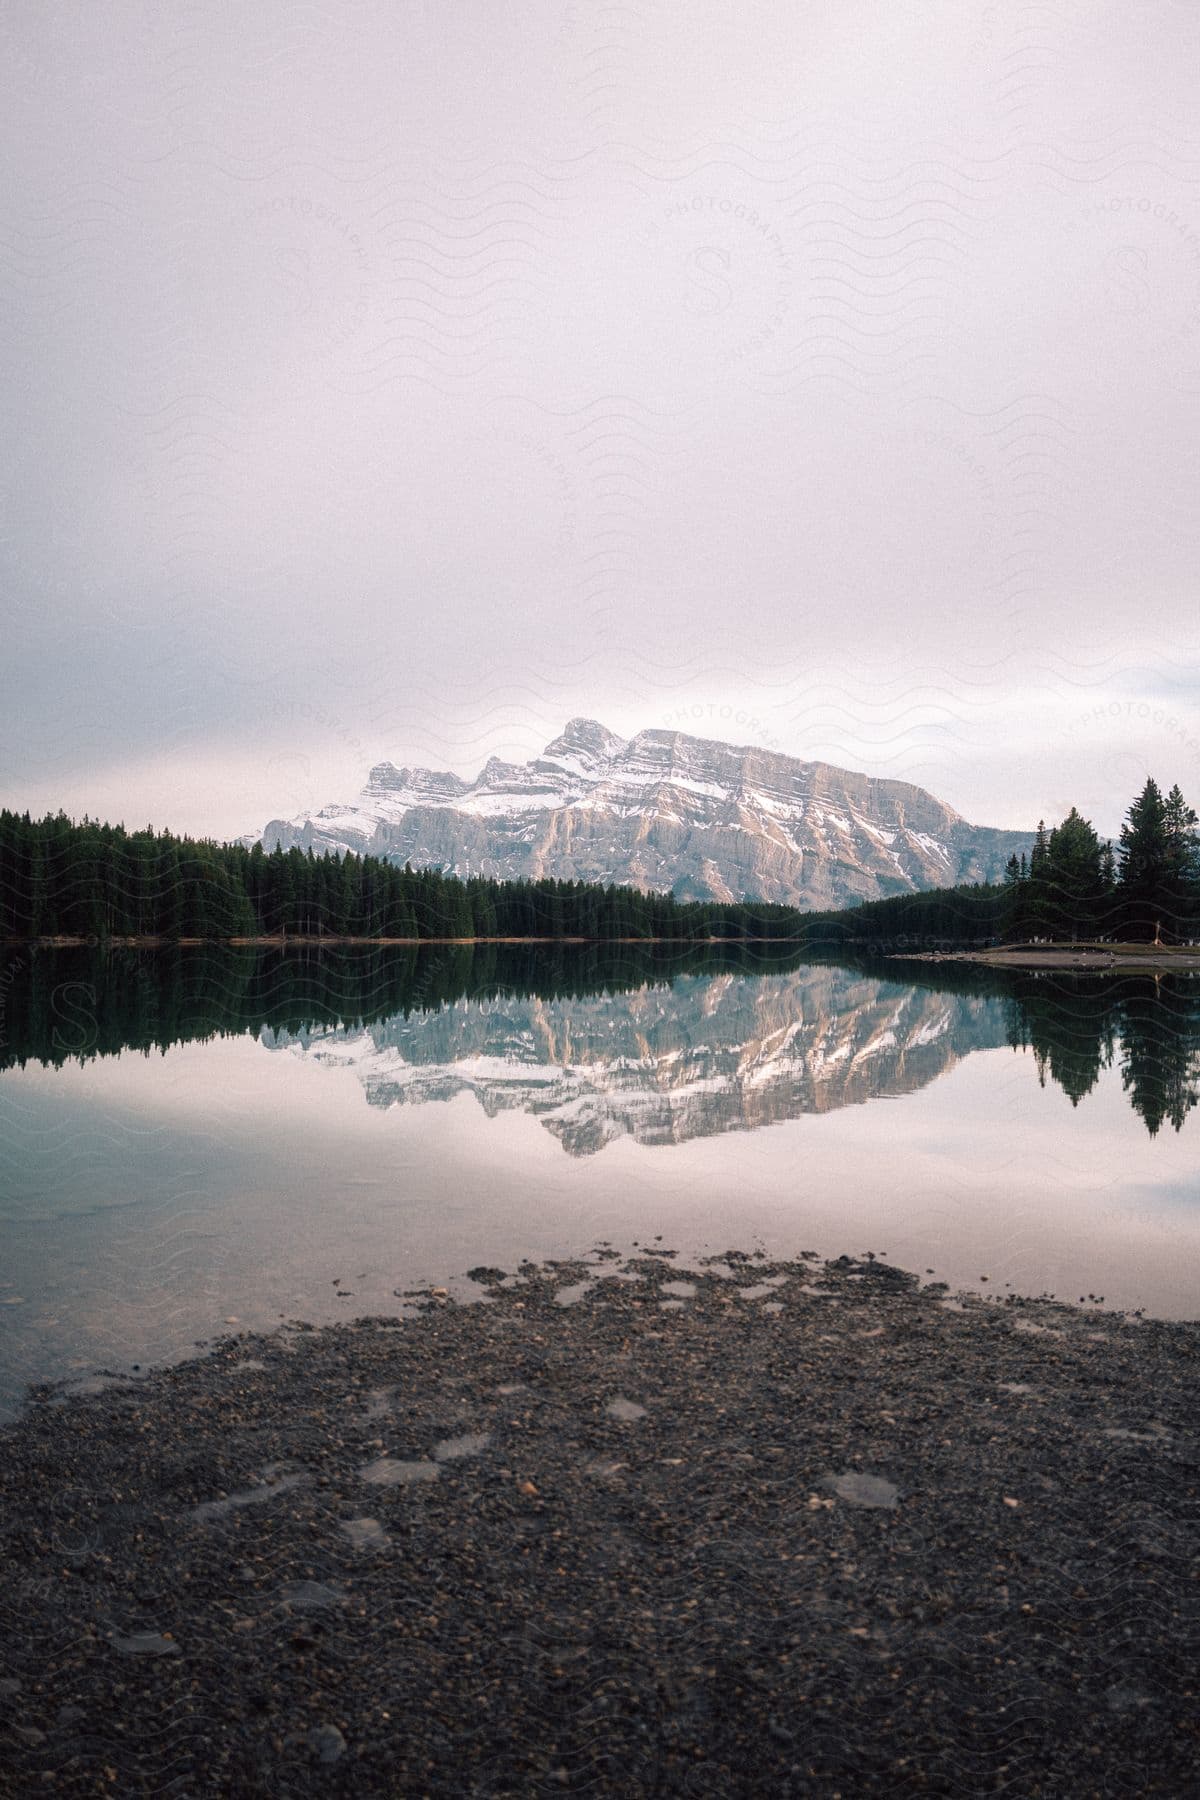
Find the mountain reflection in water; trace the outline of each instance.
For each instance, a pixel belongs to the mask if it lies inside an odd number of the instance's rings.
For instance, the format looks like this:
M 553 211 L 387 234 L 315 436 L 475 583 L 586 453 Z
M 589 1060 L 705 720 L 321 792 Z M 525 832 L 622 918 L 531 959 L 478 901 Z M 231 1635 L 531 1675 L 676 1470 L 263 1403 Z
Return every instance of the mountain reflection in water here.
M 535 1115 L 572 1156 L 588 1156 L 620 1136 L 645 1144 L 677 1143 L 913 1092 L 934 1081 L 973 1051 L 1011 1046 L 1036 1058 L 1041 1080 L 1058 1084 L 1076 1105 L 1115 1062 L 1131 1104 L 1154 1135 L 1165 1122 L 1179 1131 L 1200 1093 L 1200 978 L 1026 973 L 881 961 L 852 966 L 765 957 L 762 946 L 729 946 L 716 953 L 628 945 L 544 948 L 493 945 L 450 949 L 259 953 L 196 949 L 157 953 L 14 952 L 0 997 L 0 1068 L 29 1061 L 55 1064 L 222 1035 L 257 1034 L 268 1049 L 355 1071 L 371 1105 L 418 1104 L 472 1092 L 489 1116 L 514 1108 Z
M 371 1105 L 416 1104 L 472 1092 L 489 1116 L 517 1107 L 532 1114 L 574 1155 L 589 1155 L 621 1135 L 645 1144 L 677 1143 L 913 1091 L 935 1079 L 971 1050 L 1004 1043 L 1004 1003 L 993 999 L 952 996 L 887 982 L 844 968 L 810 967 L 751 979 L 730 973 L 680 976 L 671 984 L 597 998 L 500 998 L 480 1003 L 463 999 L 435 1013 L 390 1018 L 365 1027 L 298 1033 L 264 1031 L 264 1042 L 330 1065 L 353 1068 Z

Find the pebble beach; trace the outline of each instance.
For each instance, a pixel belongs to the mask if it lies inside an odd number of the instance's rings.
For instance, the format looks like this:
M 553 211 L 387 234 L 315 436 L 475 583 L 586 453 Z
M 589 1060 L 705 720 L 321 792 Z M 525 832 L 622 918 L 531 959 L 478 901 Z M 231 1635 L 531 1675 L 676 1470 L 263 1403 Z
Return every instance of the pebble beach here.
M 897 1795 L 1177 1796 L 1193 1790 L 1200 1751 L 1197 1374 L 1200 1328 L 1043 1299 L 978 1300 L 872 1259 L 774 1261 L 734 1251 L 685 1270 L 667 1250 L 626 1259 L 607 1249 L 581 1263 L 471 1270 L 485 1298 L 464 1306 L 437 1289 L 411 1295 L 412 1316 L 232 1336 L 182 1364 L 72 1390 L 44 1387 L 0 1438 L 0 1793 L 93 1795 Z

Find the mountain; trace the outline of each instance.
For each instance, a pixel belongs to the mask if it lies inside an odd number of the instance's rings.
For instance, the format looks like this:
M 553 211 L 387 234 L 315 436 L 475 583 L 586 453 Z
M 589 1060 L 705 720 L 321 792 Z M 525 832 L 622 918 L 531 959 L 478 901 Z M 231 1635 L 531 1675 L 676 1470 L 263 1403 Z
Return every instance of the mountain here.
M 510 1109 L 530 1113 L 574 1156 L 591 1155 L 621 1136 L 646 1145 L 674 1144 L 917 1091 L 949 1071 L 964 1055 L 1006 1043 L 1004 1003 L 889 982 L 844 969 L 818 965 L 776 976 L 684 976 L 669 985 L 592 998 L 462 1000 L 428 1013 L 403 1014 L 365 1026 L 343 1026 L 292 1033 L 264 1027 L 262 1043 L 329 1068 L 352 1069 L 372 1106 L 420 1105 L 471 1093 L 490 1118 Z
M 737 747 L 672 731 L 646 730 L 625 741 L 591 719 L 573 719 L 536 759 L 522 765 L 491 757 L 473 783 L 447 772 L 377 764 L 357 800 L 288 821 L 273 820 L 260 835 L 263 846 L 364 853 L 462 875 L 482 874 L 508 879 L 554 877 L 673 891 L 679 899 L 741 900 L 746 896 L 809 908 L 838 906 L 917 889 L 999 878 L 1010 854 L 1030 848 L 1030 834 L 974 826 L 923 789 L 900 781 L 878 779 L 752 746 Z

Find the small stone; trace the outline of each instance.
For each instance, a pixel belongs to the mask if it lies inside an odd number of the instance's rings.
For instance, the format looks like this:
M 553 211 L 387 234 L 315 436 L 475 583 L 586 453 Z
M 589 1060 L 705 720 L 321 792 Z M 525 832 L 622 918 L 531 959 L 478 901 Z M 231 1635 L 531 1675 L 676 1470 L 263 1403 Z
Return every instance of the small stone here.
M 610 1417 L 623 1422 L 634 1422 L 646 1417 L 646 1408 L 635 1402 L 622 1397 L 616 1397 L 605 1408 L 606 1414 Z
M 301 1610 L 311 1610 L 343 1605 L 347 1597 L 344 1590 L 338 1587 L 311 1580 L 302 1580 L 285 1585 L 280 1595 L 281 1602 L 293 1608 Z
M 527 1479 L 518 1482 L 518 1491 L 523 1495 L 530 1497 L 534 1497 L 538 1495 L 539 1491 L 535 1484 Z
M 340 1529 L 355 1549 L 364 1550 L 386 1548 L 390 1542 L 389 1536 L 377 1519 L 367 1517 L 339 1521 Z
M 1015 1508 L 1019 1507 L 1020 1503 L 1018 1499 L 1010 1496 L 1003 1496 L 1003 1504 L 1010 1508 Z
M 302 1473 L 280 1474 L 263 1470 L 264 1479 L 253 1488 L 225 1495 L 202 1503 L 192 1509 L 191 1516 L 199 1522 L 225 1516 L 232 1511 L 265 1502 L 282 1493 L 306 1484 L 310 1477 Z
M 321 1764 L 333 1764 L 345 1753 L 347 1747 L 346 1741 L 341 1731 L 333 1724 L 325 1724 L 312 1730 L 308 1735 L 308 1741 Z
M 1111 1711 L 1122 1712 L 1132 1709 L 1143 1709 L 1153 1704 L 1152 1696 L 1145 1693 L 1128 1684 L 1117 1684 L 1107 1690 L 1106 1699 Z
M 145 1632 L 114 1637 L 112 1641 L 113 1647 L 120 1655 L 159 1656 L 180 1654 L 180 1645 L 167 1635 L 150 1632 Z
M 390 1486 L 432 1481 L 439 1478 L 440 1472 L 438 1464 L 429 1460 L 402 1460 L 383 1455 L 359 1470 L 359 1479 L 369 1484 Z
M 894 1510 L 898 1502 L 898 1489 L 894 1484 L 883 1478 L 857 1471 L 850 1471 L 827 1478 L 827 1483 L 838 1497 L 850 1504 L 864 1507 Z
M 440 1462 L 455 1460 L 475 1455 L 481 1452 L 491 1441 L 491 1433 L 464 1434 L 441 1440 L 434 1446 L 432 1454 L 435 1461 Z

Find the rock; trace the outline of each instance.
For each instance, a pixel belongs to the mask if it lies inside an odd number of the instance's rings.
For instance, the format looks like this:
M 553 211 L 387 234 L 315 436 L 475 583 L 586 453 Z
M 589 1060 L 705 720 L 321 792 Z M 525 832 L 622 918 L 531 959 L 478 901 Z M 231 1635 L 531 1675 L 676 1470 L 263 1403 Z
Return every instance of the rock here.
M 617 1397 L 608 1403 L 605 1409 L 606 1414 L 611 1418 L 624 1422 L 634 1422 L 646 1417 L 646 1408 L 638 1403 L 622 1397 Z
M 265 1502 L 280 1494 L 306 1484 L 310 1478 L 302 1472 L 278 1475 L 269 1475 L 257 1486 L 202 1503 L 192 1509 L 191 1517 L 199 1523 L 222 1517 L 233 1511 Z
M 151 1632 L 143 1632 L 115 1637 L 111 1640 L 113 1647 L 119 1654 L 138 1656 L 163 1656 L 180 1654 L 180 1646 L 175 1640 L 165 1635 Z
M 369 1516 L 339 1521 L 339 1528 L 356 1550 L 384 1549 L 390 1544 L 391 1539 L 378 1520 Z
M 849 1504 L 862 1507 L 895 1510 L 897 1506 L 899 1490 L 894 1484 L 884 1478 L 858 1471 L 849 1471 L 838 1475 L 827 1477 L 826 1484 L 836 1496 Z
M 368 1484 L 390 1486 L 432 1481 L 438 1479 L 440 1472 L 439 1464 L 428 1460 L 407 1460 L 397 1459 L 384 1455 L 365 1465 L 359 1470 L 359 1479 Z
M 308 1741 L 321 1764 L 331 1764 L 340 1759 L 347 1749 L 346 1741 L 341 1731 L 333 1724 L 326 1724 L 309 1731 Z
M 298 1610 L 313 1610 L 344 1605 L 347 1599 L 345 1591 L 339 1587 L 311 1580 L 304 1580 L 287 1584 L 280 1594 L 281 1603 Z
M 482 1451 L 491 1441 L 491 1433 L 464 1434 L 439 1441 L 434 1447 L 432 1454 L 434 1459 L 439 1462 L 455 1460 L 475 1455 Z

